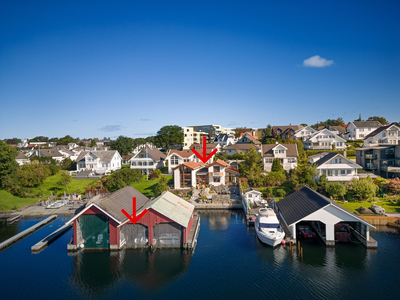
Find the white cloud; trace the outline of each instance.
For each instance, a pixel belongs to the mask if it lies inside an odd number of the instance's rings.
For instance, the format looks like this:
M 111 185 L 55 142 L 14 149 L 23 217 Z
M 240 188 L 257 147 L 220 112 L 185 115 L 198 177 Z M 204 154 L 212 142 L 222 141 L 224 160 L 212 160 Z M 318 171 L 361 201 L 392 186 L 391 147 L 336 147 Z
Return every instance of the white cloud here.
M 329 66 L 330 66 L 335 62 L 332 60 L 328 60 L 319 56 L 320 55 L 315 55 L 303 61 L 303 66 L 308 67 L 323 68 Z
M 123 128 L 122 127 L 121 125 L 107 125 L 101 128 L 98 129 L 101 131 L 108 132 L 119 131 Z

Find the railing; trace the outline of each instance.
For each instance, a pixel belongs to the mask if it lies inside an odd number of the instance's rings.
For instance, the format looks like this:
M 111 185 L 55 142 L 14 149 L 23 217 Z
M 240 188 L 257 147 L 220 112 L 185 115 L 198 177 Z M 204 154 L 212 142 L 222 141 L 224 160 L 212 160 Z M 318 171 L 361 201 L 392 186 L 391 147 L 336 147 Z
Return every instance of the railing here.
M 377 165 L 369 163 L 366 164 L 366 169 L 375 170 L 377 169 Z
M 377 159 L 377 154 L 365 154 L 365 158 L 368 159 Z

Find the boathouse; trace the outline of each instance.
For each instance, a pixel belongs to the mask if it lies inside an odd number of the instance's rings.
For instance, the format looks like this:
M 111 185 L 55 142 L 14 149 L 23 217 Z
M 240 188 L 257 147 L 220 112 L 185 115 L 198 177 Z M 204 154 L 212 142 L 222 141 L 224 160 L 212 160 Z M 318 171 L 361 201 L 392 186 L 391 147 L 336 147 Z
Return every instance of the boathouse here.
M 160 196 L 152 200 L 149 199 L 131 186 L 127 186 L 103 198 L 101 194 L 89 200 L 85 208 L 66 224 L 73 224 L 73 242 L 68 246 L 68 250 L 74 251 L 80 248 L 85 249 L 102 249 L 119 250 L 123 248 L 143 248 L 152 247 L 191 248 L 195 242 L 199 224 L 199 217 L 194 215 L 194 206 L 170 192 L 165 192 Z M 134 211 L 137 216 L 146 209 L 145 214 L 134 224 L 126 217 L 122 210 L 133 216 L 133 198 L 136 198 L 136 206 Z
M 326 197 L 307 187 L 303 188 L 289 195 L 277 203 L 275 209 L 283 224 L 293 239 L 297 239 L 298 225 L 308 224 L 314 230 L 327 246 L 335 246 L 335 225 L 345 223 L 350 226 L 352 235 L 359 240 L 368 248 L 377 248 L 377 243 L 370 235 L 370 228 L 376 228 L 352 212 Z

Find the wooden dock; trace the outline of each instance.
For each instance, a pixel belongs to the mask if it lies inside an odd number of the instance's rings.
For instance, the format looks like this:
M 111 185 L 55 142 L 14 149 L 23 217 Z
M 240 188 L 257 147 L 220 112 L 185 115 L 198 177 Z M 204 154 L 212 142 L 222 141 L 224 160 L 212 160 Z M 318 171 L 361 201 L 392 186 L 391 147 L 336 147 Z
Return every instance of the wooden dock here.
M 62 235 L 71 228 L 72 228 L 72 224 L 66 224 L 61 227 L 31 247 L 31 251 L 33 252 L 37 252 L 40 251 L 46 247 L 52 242 Z
M 193 251 L 197 243 L 197 238 L 200 228 L 200 216 L 196 214 L 194 216 L 193 223 L 189 236 L 185 245 L 185 247 L 187 250 L 191 250 Z
M 27 229 L 21 232 L 1 243 L 0 244 L 0 250 L 6 248 L 11 245 L 20 240 L 39 229 L 40 228 L 45 225 L 51 222 L 58 217 L 56 216 L 58 215 L 53 215 L 43 220 Z
M 239 210 L 243 209 L 242 204 L 202 204 L 194 203 L 195 207 L 195 210 Z

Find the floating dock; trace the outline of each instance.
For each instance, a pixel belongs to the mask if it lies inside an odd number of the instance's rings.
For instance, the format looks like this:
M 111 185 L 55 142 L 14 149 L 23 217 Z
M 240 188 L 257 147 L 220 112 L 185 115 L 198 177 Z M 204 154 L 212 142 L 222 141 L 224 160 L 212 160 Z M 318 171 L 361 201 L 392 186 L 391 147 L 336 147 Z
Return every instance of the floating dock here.
M 42 250 L 43 249 L 48 246 L 48 244 L 52 242 L 62 235 L 71 228 L 72 228 L 72 224 L 66 224 L 61 227 L 31 247 L 31 251 L 33 252 L 37 252 Z
M 57 218 L 57 215 L 53 215 L 43 220 L 27 229 L 8 239 L 0 244 L 0 250 L 1 250 L 11 245 L 30 234 L 34 232 L 43 226 L 51 222 Z

